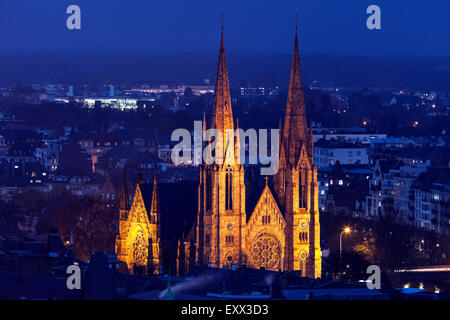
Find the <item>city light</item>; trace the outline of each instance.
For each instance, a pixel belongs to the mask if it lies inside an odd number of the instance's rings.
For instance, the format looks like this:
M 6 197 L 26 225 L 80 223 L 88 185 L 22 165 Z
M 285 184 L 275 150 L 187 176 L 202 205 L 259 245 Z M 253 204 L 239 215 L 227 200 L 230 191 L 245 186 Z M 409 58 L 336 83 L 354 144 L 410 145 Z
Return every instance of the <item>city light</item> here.
M 380 23 L 379 6 L 326 5 L 315 16 L 314 9 L 304 13 L 313 22 L 328 23 L 324 17 L 336 16 L 326 27 L 336 32 L 316 32 L 288 12 L 272 15 L 277 4 L 249 5 L 245 19 L 237 20 L 241 3 L 227 5 L 227 19 L 218 21 L 216 9 L 176 0 L 169 8 L 144 2 L 133 13 L 134 6 L 114 6 L 101 16 L 102 4 L 81 5 L 84 17 L 92 17 L 80 32 L 69 28 L 71 14 L 57 7 L 60 22 L 69 14 L 68 24 L 59 23 L 49 29 L 46 19 L 49 5 L 33 6 L 33 20 L 29 21 L 26 9 L 7 4 L 0 12 L 0 20 L 9 34 L 1 39 L 5 53 L 0 81 L 0 300 L 154 300 L 158 299 L 205 300 L 450 300 L 448 285 L 450 269 L 450 221 L 447 209 L 450 197 L 450 91 L 443 75 L 450 70 L 444 62 L 436 64 L 431 54 L 438 48 L 443 55 L 450 55 L 444 28 L 439 28 L 420 10 L 405 19 L 405 14 L 395 14 L 393 6 L 386 8 L 391 18 L 389 29 L 401 27 L 405 36 L 385 35 L 355 39 L 353 49 L 332 37 L 337 33 L 352 40 L 365 26 L 370 30 Z M 167 319 L 208 313 L 213 320 L 213 307 L 185 303 L 184 312 L 178 307 L 165 309 Z M 264 305 L 275 319 L 270 303 L 228 304 L 238 314 L 262 315 Z M 430 47 L 417 44 L 421 34 L 412 22 L 419 20 L 430 27 Z M 303 55 L 304 37 L 322 44 L 319 54 Z M 123 16 L 140 21 L 150 13 L 157 18 L 149 29 L 128 22 Z M 257 26 L 258 34 L 280 34 L 279 40 L 269 36 L 245 38 Z M 1 16 L 12 12 L 20 30 Z M 354 18 L 350 29 L 335 21 Z M 44 34 L 45 46 L 39 44 L 33 34 Z M 197 33 L 188 28 L 191 19 L 200 28 Z M 36 52 L 37 60 L 16 52 Z M 367 43 L 379 50 L 375 59 Z M 74 40 L 74 50 L 67 50 L 67 41 Z M 450 5 L 437 9 L 444 14 L 450 10 Z M 271 16 L 270 22 L 261 24 L 261 18 Z M 230 308 L 215 311 L 227 315 Z

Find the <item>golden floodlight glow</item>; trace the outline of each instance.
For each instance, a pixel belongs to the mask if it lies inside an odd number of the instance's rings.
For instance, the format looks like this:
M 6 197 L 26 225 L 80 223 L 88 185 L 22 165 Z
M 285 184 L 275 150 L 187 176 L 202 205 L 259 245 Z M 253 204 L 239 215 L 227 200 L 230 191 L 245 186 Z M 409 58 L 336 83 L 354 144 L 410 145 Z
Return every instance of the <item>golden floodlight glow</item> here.
M 347 233 L 351 232 L 351 228 L 349 227 L 345 227 L 344 232 Z

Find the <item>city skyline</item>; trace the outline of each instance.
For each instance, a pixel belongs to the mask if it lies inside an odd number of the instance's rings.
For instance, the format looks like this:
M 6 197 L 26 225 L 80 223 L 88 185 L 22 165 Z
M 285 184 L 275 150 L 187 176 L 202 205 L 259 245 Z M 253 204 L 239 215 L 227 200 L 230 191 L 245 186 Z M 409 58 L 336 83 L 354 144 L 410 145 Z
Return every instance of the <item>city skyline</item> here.
M 178 302 L 176 307 L 165 309 L 166 317 L 193 315 L 219 316 L 233 314 L 276 315 L 272 300 L 450 300 L 450 47 L 447 42 L 450 26 L 445 20 L 450 3 L 432 6 L 421 1 L 287 1 L 172 2 L 59 0 L 33 1 L 0 2 L 0 108 L 0 300 L 255 300 L 250 304 L 204 307 Z

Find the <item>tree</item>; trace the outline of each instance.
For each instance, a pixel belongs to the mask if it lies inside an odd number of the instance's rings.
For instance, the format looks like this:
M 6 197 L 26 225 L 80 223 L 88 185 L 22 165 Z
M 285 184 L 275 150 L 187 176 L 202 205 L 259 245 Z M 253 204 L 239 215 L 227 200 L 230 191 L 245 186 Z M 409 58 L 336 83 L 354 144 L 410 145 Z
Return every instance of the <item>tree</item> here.
M 89 259 L 90 255 L 92 249 L 97 251 L 105 249 L 108 252 L 112 251 L 114 247 L 115 236 L 117 233 L 118 206 L 116 202 L 113 206 L 106 206 L 102 201 L 97 198 L 91 197 L 76 197 L 69 194 L 65 194 L 58 200 L 52 200 L 48 208 L 43 211 L 38 229 L 38 233 L 44 234 L 49 232 L 52 227 L 57 226 L 62 240 L 65 244 L 69 241 L 71 232 L 74 240 L 74 247 L 77 258 L 84 260 Z

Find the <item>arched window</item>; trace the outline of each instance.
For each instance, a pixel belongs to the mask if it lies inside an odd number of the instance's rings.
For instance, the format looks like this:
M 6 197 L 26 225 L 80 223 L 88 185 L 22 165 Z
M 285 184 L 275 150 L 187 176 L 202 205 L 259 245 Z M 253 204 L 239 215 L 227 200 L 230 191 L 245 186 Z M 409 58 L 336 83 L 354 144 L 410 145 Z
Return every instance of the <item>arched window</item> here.
M 234 240 L 234 236 L 232 235 L 226 235 L 225 239 L 226 241 L 226 243 L 231 244 L 233 244 Z
M 233 173 L 231 167 L 227 167 L 226 172 L 226 177 L 225 196 L 225 210 L 231 210 L 233 209 L 232 196 L 233 187 L 232 184 Z
M 263 216 L 262 217 L 262 223 L 263 225 L 270 224 L 270 217 L 269 215 L 265 215 Z
M 308 242 L 308 233 L 306 232 L 300 232 L 299 234 L 299 238 L 300 242 Z
M 307 174 L 308 174 L 307 170 L 307 166 L 303 163 L 302 163 L 299 170 L 299 208 L 307 208 Z

